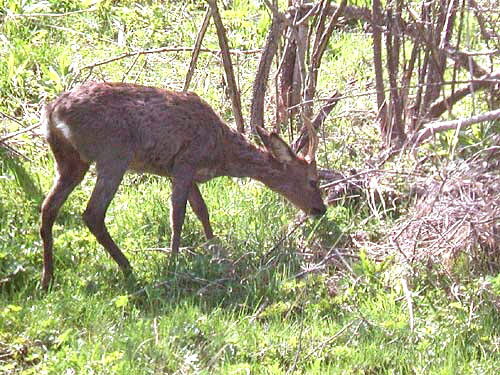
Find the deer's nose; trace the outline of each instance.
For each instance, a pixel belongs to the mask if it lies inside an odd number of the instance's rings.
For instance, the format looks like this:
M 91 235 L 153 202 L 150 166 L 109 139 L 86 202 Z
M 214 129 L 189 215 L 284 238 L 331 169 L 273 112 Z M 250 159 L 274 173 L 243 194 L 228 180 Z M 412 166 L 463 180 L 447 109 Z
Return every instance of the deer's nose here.
M 324 205 L 323 207 L 319 208 L 312 208 L 311 213 L 311 215 L 316 216 L 321 216 L 325 214 L 327 209 L 326 208 Z

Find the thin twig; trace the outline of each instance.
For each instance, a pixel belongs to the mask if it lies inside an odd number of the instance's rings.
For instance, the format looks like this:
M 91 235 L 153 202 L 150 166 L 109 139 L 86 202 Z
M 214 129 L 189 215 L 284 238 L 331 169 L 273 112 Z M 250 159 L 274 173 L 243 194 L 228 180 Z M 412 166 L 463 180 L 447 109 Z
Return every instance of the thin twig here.
M 27 18 L 48 17 L 63 17 L 84 13 L 93 12 L 97 10 L 97 7 L 91 7 L 91 8 L 73 11 L 68 12 L 64 13 L 32 13 L 16 14 L 8 12 L 7 13 L 7 17 L 16 18 Z
M 90 64 L 82 67 L 80 71 L 88 69 L 92 69 L 96 67 L 114 62 L 122 59 L 139 55 L 153 54 L 167 52 L 192 52 L 194 49 L 194 47 L 163 47 L 159 48 L 129 52 Z M 229 53 L 234 54 L 256 54 L 262 52 L 262 49 L 254 49 L 252 50 L 230 50 Z M 200 52 L 204 52 L 211 53 L 217 55 L 221 54 L 221 50 L 214 50 L 206 48 L 200 48 Z
M 413 303 L 413 299 L 410 291 L 408 287 L 408 283 L 406 278 L 401 278 L 401 283 L 404 294 L 407 302 L 409 313 L 409 319 L 410 329 L 412 333 L 414 330 L 414 316 Z
M 277 7 L 272 4 L 267 0 L 263 0 L 263 1 L 273 14 L 273 16 L 279 18 L 284 22 L 285 22 L 288 27 L 292 28 L 293 26 L 292 22 L 290 18 L 290 14 L 289 13 L 285 14 L 281 13 Z
M 109 38 L 104 37 L 101 35 L 98 37 L 89 33 L 78 31 L 69 27 L 65 27 L 56 25 L 52 25 L 47 23 L 39 24 L 40 28 L 49 28 L 62 31 L 69 33 L 70 33 L 84 37 L 88 40 L 92 40 L 90 41 L 94 42 L 97 40 L 103 41 L 110 44 L 119 45 L 116 41 Z
M 8 134 L 2 138 L 0 139 L 0 143 L 2 143 L 8 140 L 9 139 L 16 137 L 24 133 L 28 132 L 41 126 L 41 125 L 42 124 L 38 123 L 22 129 L 18 131 Z M 18 121 L 13 119 L 13 118 L 5 116 L 8 118 L 16 122 L 18 122 Z M 3 112 L 2 115 L 4 115 Z
M 300 319 L 300 330 L 299 335 L 297 348 L 295 353 L 294 360 L 292 364 L 289 368 L 286 374 L 292 374 L 295 372 L 299 358 L 302 347 L 302 342 L 304 327 L 304 319 Z
M 315 353 L 322 351 L 325 347 L 333 342 L 339 337 L 357 321 L 359 319 L 354 319 L 348 323 L 344 326 L 332 336 L 325 340 L 316 347 L 311 350 L 303 359 L 303 362 L 305 362 Z
M 295 23 L 296 26 L 300 26 L 301 25 L 308 20 L 311 16 L 315 15 L 315 14 L 320 6 L 321 6 L 321 2 L 317 2 L 319 3 L 314 4 L 312 8 L 299 20 Z
M 266 259 L 287 239 L 307 220 L 307 216 L 304 215 L 286 235 L 281 238 L 278 242 L 267 251 L 263 258 Z M 265 264 L 267 264 L 271 261 L 269 261 Z
M 313 127 L 316 131 L 319 129 L 335 106 L 339 101 L 341 96 L 339 91 L 335 91 L 331 97 L 326 100 L 326 104 L 323 105 L 316 116 L 312 122 Z M 309 141 L 309 134 L 307 128 L 303 128 L 297 140 L 293 142 L 292 148 L 297 154 Z
M 492 85 L 500 83 L 500 73 L 497 72 L 489 78 L 485 79 L 472 79 L 468 80 L 448 81 L 440 82 L 439 84 L 433 83 L 426 84 L 424 83 L 403 87 L 407 89 L 424 88 L 428 86 L 432 86 L 441 85 L 439 86 L 462 84 L 473 84 L 477 85 L 484 82 L 488 83 Z M 362 93 L 346 95 L 338 96 L 336 100 L 350 99 L 368 96 L 376 95 L 378 91 L 374 90 L 369 91 L 363 91 Z M 292 110 L 316 101 L 321 102 L 328 102 L 333 99 L 330 97 L 323 97 L 321 98 L 317 98 L 313 100 L 303 101 L 293 106 L 288 107 L 289 110 Z M 397 86 L 397 90 L 403 88 L 402 86 Z M 385 89 L 384 92 L 389 92 L 391 89 Z M 354 111 L 354 108 L 349 111 Z M 468 86 L 466 90 L 469 90 Z
M 12 121 L 17 123 L 19 125 L 24 126 L 24 124 L 18 119 L 8 114 L 1 111 L 0 110 L 0 115 L 1 115 L 6 118 Z
M 203 39 L 208 27 L 211 15 L 210 7 L 207 7 L 201 28 L 196 38 L 192 56 L 191 59 L 189 68 L 186 77 L 183 89 L 184 92 L 188 90 L 190 82 L 192 78 L 196 65 L 201 47 Z

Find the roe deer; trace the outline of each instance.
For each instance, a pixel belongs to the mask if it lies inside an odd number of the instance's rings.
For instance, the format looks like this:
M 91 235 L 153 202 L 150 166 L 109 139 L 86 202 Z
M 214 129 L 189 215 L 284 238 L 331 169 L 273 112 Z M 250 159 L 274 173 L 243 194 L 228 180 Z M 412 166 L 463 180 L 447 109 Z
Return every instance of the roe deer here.
M 57 169 L 53 187 L 43 202 L 40 231 L 44 248 L 42 287 L 47 290 L 53 275 L 53 249 L 52 228 L 59 210 L 72 190 L 81 182 L 91 163 L 96 162 L 97 181 L 83 216 L 84 222 L 126 275 L 132 272 L 129 262 L 110 236 L 105 225 L 105 213 L 127 169 L 170 177 L 172 182 L 171 211 L 171 252 L 178 253 L 187 200 L 202 224 L 207 240 L 214 236 L 209 219 L 208 210 L 196 184 L 218 176 L 249 177 L 260 181 L 289 200 L 309 215 L 323 215 L 326 210 L 319 188 L 314 154 L 309 155 L 310 160 L 296 156 L 290 148 L 277 134 L 269 133 L 261 127 L 257 129 L 266 149 L 262 149 L 248 142 L 246 138 L 226 125 L 206 102 L 193 93 L 174 92 L 158 88 L 119 83 L 101 83 L 91 82 L 64 93 L 45 107 L 42 118 L 47 140 L 54 155 Z

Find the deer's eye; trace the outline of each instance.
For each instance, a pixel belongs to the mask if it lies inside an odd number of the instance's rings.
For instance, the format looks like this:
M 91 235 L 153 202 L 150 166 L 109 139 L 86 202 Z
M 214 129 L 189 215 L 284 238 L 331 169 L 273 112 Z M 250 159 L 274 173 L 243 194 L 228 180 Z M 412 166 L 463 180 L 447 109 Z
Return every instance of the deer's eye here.
M 310 187 L 314 189 L 318 188 L 319 181 L 318 180 L 310 179 L 309 182 Z

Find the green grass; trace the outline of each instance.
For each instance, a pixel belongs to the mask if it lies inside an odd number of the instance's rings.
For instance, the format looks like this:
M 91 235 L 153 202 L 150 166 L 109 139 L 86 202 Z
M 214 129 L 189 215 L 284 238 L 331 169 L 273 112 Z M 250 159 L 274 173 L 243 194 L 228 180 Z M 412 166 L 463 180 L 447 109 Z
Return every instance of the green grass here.
M 137 275 L 143 287 L 128 289 L 114 264 L 108 261 L 102 250 L 88 244 L 87 234 L 73 231 L 73 239 L 81 239 L 73 251 L 91 251 L 88 257 L 60 255 L 56 259 L 57 279 L 51 292 L 45 295 L 36 289 L 38 274 L 35 269 L 27 269 L 2 290 L 0 310 L 0 337 L 2 356 L 1 369 L 6 373 L 95 373 L 130 374 L 167 373 L 236 374 L 248 371 L 259 374 L 280 374 L 289 372 L 325 374 L 406 373 L 495 373 L 500 359 L 498 348 L 500 338 L 498 308 L 491 300 L 491 293 L 498 292 L 499 279 L 481 279 L 458 287 L 444 277 L 438 288 L 431 288 L 421 276 L 422 285 L 414 285 L 415 328 L 410 330 L 408 308 L 397 277 L 391 276 L 390 263 L 382 266 L 366 260 L 354 267 L 354 274 L 350 276 L 337 273 L 310 274 L 304 279 L 296 279 L 297 261 L 291 253 L 288 260 L 273 267 L 264 267 L 256 256 L 241 262 L 225 262 L 201 251 L 193 255 L 183 255 L 178 263 L 165 265 L 165 258 L 142 254 L 128 253 L 137 269 Z M 27 233 L 26 241 L 39 241 Z
M 41 264 L 41 244 L 37 234 L 38 206 L 29 204 L 21 197 L 2 201 L 2 224 L 0 234 L 0 266 L 4 273 L 23 267 L 0 291 L 0 368 L 3 373 L 153 374 L 162 373 L 236 374 L 244 373 L 261 374 L 305 373 L 310 374 L 455 374 L 496 373 L 500 359 L 500 322 L 498 311 L 499 278 L 481 278 L 458 284 L 447 278 L 422 269 L 411 285 L 414 314 L 414 330 L 410 329 L 408 305 L 400 282 L 401 274 L 390 261 L 380 264 L 363 257 L 361 262 L 353 264 L 353 275 L 338 269 L 295 278 L 304 260 L 294 249 L 294 235 L 266 259 L 266 253 L 286 232 L 294 211 L 273 194 L 250 181 L 217 180 L 203 186 L 219 237 L 215 245 L 225 249 L 224 258 L 214 255 L 204 246 L 200 227 L 190 212 L 183 241 L 190 245 L 190 251 L 184 251 L 175 264 L 164 254 L 147 249 L 168 245 L 168 207 L 169 185 L 164 179 L 153 178 L 137 181 L 130 174 L 112 205 L 108 219 L 110 230 L 135 267 L 138 285 L 128 286 L 116 266 L 83 225 L 79 215 L 89 192 L 91 177 L 71 196 L 64 208 L 55 230 L 56 279 L 51 291 L 45 295 L 38 288 Z M 13 180 L 3 180 L 0 193 L 19 189 Z M 318 223 L 312 222 L 305 227 L 312 230 Z M 241 207 L 236 216 L 232 207 Z
M 262 185 L 253 181 L 219 178 L 201 186 L 217 238 L 206 244 L 200 224 L 189 209 L 184 226 L 181 254 L 174 263 L 164 251 L 169 245 L 170 183 L 164 178 L 127 174 L 108 211 L 107 222 L 111 234 L 133 264 L 137 283 L 129 283 L 80 219 L 93 186 L 94 174 L 92 170 L 63 206 L 54 229 L 55 280 L 51 290 L 44 294 L 39 288 L 42 264 L 42 245 L 38 232 L 41 198 L 37 190 L 47 192 L 53 180 L 53 161 L 38 135 L 29 133 L 14 139 L 11 145 L 26 157 L 0 156 L 0 374 L 433 374 L 497 374 L 500 363 L 500 275 L 476 276 L 463 271 L 451 275 L 423 266 L 403 270 L 391 257 L 380 263 L 359 252 L 349 259 L 350 271 L 337 258 L 323 270 L 303 272 L 321 261 L 332 247 L 352 247 L 348 237 L 360 230 L 376 241 L 399 212 L 376 218 L 365 205 L 351 203 L 329 208 L 328 213 L 318 221 L 309 220 L 293 231 L 297 210 Z M 166 2 L 98 1 L 96 10 L 59 17 L 6 17 L 7 13 L 58 13 L 89 9 L 93 1 L 32 1 L 0 0 L 0 98 L 0 110 L 21 120 L 24 127 L 37 123 L 41 103 L 84 78 L 131 81 L 180 89 L 189 63 L 190 53 L 148 55 L 123 59 L 87 70 L 81 68 L 128 51 L 166 46 L 192 46 L 204 12 L 204 1 Z M 327 142 L 321 142 L 320 165 L 334 168 L 354 166 L 377 141 L 365 115 L 374 101 L 355 97 L 341 101 L 325 124 Z M 318 90 L 322 98 L 356 77 L 357 90 L 372 80 L 370 40 L 359 32 L 335 34 L 324 57 Z M 258 2 L 240 0 L 222 12 L 233 49 L 253 49 L 263 46 L 270 16 Z M 191 87 L 206 99 L 231 123 L 231 103 L 225 96 L 218 56 L 202 53 Z M 241 88 L 246 119 L 258 55 L 238 56 L 237 78 Z M 21 129 L 18 123 L 1 118 L 0 135 Z M 204 41 L 205 48 L 219 49 L 213 24 Z M 358 114 L 351 122 L 344 115 L 351 110 Z M 486 136 L 477 133 L 470 140 L 475 144 Z M 408 278 L 409 294 L 404 292 L 402 278 Z M 265 113 L 272 120 L 272 109 Z

